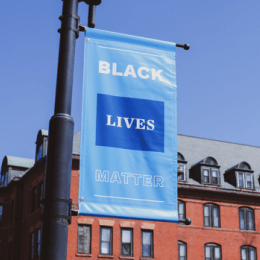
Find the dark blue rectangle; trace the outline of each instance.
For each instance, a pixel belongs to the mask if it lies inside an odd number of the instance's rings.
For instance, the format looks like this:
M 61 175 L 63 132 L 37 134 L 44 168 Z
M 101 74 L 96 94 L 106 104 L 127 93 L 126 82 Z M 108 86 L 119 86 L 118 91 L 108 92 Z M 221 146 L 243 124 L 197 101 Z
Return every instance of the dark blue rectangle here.
M 97 110 L 96 133 L 96 145 L 120 148 L 125 149 L 147 151 L 164 152 L 164 102 L 133 98 L 120 97 L 102 94 L 97 94 Z

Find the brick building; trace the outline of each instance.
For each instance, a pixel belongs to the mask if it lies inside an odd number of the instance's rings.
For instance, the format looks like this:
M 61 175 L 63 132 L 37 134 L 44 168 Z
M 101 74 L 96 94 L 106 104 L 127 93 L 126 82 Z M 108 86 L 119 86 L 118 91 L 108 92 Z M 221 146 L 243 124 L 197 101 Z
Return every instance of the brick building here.
M 69 230 L 68 239 L 67 259 L 71 260 L 80 259 L 170 259 L 193 260 L 204 259 L 208 260 L 227 259 L 255 260 L 260 251 L 260 203 L 259 199 L 260 147 L 237 144 L 182 135 L 178 135 L 178 177 L 179 219 L 184 220 L 189 217 L 192 221 L 191 225 L 187 225 L 152 221 L 132 220 L 82 216 L 77 215 L 79 167 L 79 159 L 80 131 L 74 135 L 73 152 L 73 159 L 71 177 L 71 197 L 73 202 L 74 212 Z M 3 160 L 1 171 L 0 204 L 0 259 L 6 260 L 27 259 L 39 259 L 42 208 L 41 203 L 44 186 L 44 177 L 48 135 L 47 131 L 39 130 L 36 142 L 36 153 L 35 160 L 6 156 Z

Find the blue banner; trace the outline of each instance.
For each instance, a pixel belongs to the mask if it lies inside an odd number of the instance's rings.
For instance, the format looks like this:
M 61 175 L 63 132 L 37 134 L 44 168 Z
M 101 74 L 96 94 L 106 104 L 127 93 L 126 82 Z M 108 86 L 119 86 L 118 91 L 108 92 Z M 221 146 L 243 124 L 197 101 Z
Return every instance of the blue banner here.
M 85 44 L 82 121 L 81 132 L 80 172 L 79 185 L 79 214 L 112 217 L 178 222 L 177 197 L 177 112 L 176 97 L 177 93 L 176 82 L 175 60 L 176 44 L 114 33 L 88 28 L 86 33 Z

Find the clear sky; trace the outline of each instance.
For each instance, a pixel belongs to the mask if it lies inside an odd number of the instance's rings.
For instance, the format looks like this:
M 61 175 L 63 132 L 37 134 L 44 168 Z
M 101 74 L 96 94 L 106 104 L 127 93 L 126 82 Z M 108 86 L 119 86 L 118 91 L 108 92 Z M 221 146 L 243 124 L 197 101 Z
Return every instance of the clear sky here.
M 102 0 L 102 4 L 97 7 L 96 20 L 96 28 L 110 31 L 179 43 L 189 43 L 191 47 L 188 52 L 178 47 L 177 54 L 178 116 L 178 133 L 188 135 L 251 145 L 260 146 L 260 46 L 260 0 L 196 0 L 130 0 Z M 34 158 L 36 137 L 39 129 L 48 129 L 49 120 L 54 112 L 54 105 L 58 59 L 59 37 L 57 30 L 60 26 L 59 17 L 62 11 L 62 0 L 13 0 L 11 1 L 0 1 L 0 22 L 1 26 L 0 61 L 0 162 L 7 155 L 30 158 Z M 81 110 L 84 32 L 76 41 L 76 50 L 72 110 L 72 114 L 75 124 L 75 132 L 81 129 Z M 88 6 L 84 3 L 79 3 L 79 13 L 82 25 L 87 25 Z

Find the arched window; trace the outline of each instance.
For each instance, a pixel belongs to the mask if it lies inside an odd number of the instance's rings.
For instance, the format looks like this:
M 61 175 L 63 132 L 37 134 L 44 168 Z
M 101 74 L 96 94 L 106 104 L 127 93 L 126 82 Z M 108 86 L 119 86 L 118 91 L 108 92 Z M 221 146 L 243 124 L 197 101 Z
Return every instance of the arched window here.
M 217 159 L 215 159 L 212 157 L 208 157 L 204 159 L 204 163 L 209 165 L 218 166 L 218 164 L 216 160 Z
M 185 202 L 178 200 L 178 216 L 179 220 L 183 220 L 183 222 L 186 218 L 186 215 Z M 179 224 L 184 224 L 181 222 L 179 222 Z
M 186 162 L 184 156 L 180 153 L 178 151 L 178 181 L 185 181 L 185 175 L 187 160 Z
M 182 241 L 178 241 L 178 259 L 181 260 L 186 260 L 187 258 L 187 245 L 186 243 Z
M 204 218 L 204 226 L 207 227 L 213 227 L 217 228 L 220 227 L 220 221 L 219 206 L 215 204 L 204 204 L 203 208 Z
M 205 244 L 205 260 L 221 260 L 221 246 L 217 244 L 213 243 L 207 243 L 209 244 Z
M 254 210 L 250 208 L 246 207 L 243 207 L 239 208 L 239 228 L 242 230 L 254 230 Z
M 255 248 L 251 246 L 245 245 L 246 246 L 242 246 L 241 249 L 241 260 L 256 260 L 256 248 Z
M 220 178 L 219 167 L 217 161 L 212 157 L 206 157 L 202 162 L 203 165 L 202 170 L 203 177 L 202 178 L 202 183 L 207 184 L 215 185 L 219 185 L 220 183 Z

